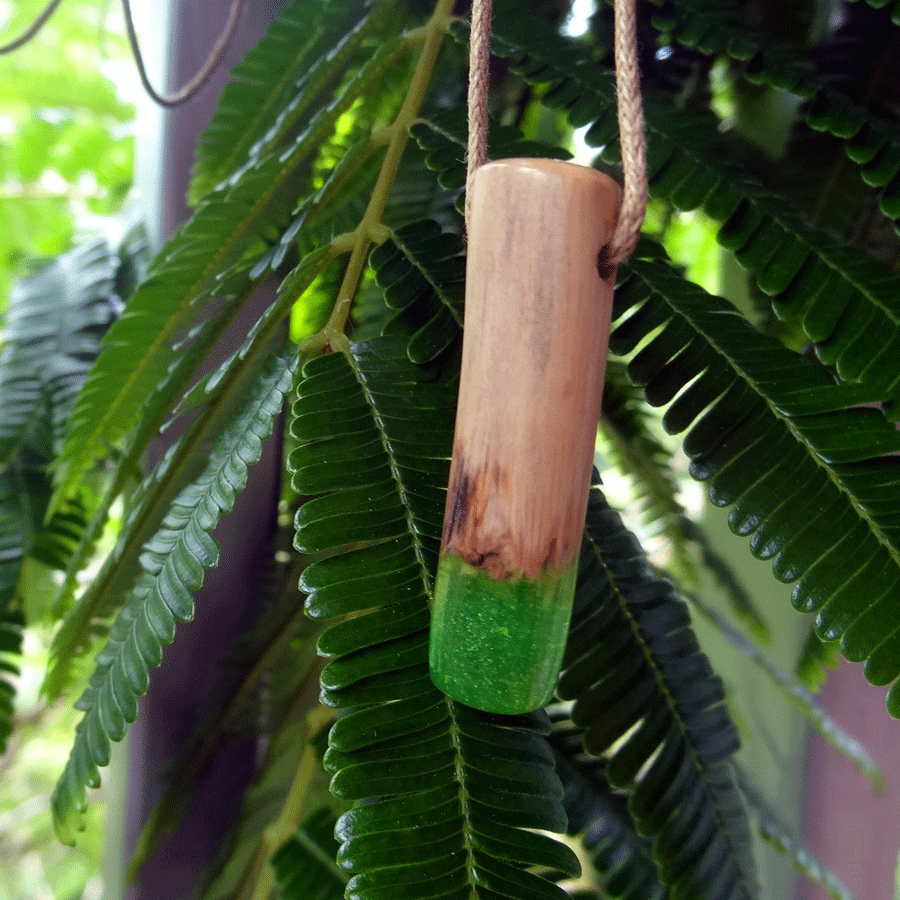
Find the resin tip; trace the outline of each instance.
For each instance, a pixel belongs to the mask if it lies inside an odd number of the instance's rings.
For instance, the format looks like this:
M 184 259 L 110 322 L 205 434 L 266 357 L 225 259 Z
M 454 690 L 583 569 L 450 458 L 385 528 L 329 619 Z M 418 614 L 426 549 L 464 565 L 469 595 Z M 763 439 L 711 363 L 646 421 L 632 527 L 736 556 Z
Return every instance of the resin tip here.
M 566 641 L 578 559 L 568 564 L 562 572 L 545 574 L 540 578 L 493 579 L 485 572 L 470 565 L 455 553 L 445 552 L 441 558 L 435 588 L 430 647 L 430 666 L 433 683 L 453 699 L 483 711 L 504 714 L 523 714 L 546 706 L 554 693 Z

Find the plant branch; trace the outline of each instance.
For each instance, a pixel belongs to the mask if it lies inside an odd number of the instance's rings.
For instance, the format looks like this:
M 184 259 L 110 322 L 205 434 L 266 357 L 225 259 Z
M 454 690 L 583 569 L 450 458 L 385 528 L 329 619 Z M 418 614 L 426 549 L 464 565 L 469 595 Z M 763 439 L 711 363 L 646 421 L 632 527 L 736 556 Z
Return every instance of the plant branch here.
M 440 0 L 424 30 L 423 48 L 404 101 L 390 129 L 391 137 L 379 175 L 367 208 L 355 232 L 355 241 L 338 297 L 338 301 L 323 331 L 325 340 L 333 345 L 343 337 L 349 315 L 352 299 L 358 289 L 368 252 L 373 242 L 384 241 L 388 233 L 381 220 L 389 198 L 409 136 L 409 127 L 417 117 L 426 92 L 430 84 L 439 51 L 451 17 L 454 0 Z M 418 40 L 421 31 L 412 34 Z
M 315 750 L 308 738 L 307 743 L 298 769 L 287 795 L 278 820 L 264 830 L 262 842 L 265 855 L 269 861 L 275 853 L 298 829 L 308 790 L 316 764 Z M 270 863 L 261 873 L 256 883 L 251 900 L 268 900 L 275 886 L 275 873 Z M 309 739 L 328 719 L 328 712 L 319 706 L 311 711 L 307 717 L 307 733 Z

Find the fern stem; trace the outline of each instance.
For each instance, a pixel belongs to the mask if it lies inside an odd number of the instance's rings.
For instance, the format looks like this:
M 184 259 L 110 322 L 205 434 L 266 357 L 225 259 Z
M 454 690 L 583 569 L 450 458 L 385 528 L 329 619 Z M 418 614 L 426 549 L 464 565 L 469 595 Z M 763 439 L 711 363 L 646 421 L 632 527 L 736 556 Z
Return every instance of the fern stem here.
M 727 619 L 695 592 L 681 590 L 694 609 L 715 626 L 719 633 L 768 676 L 789 702 L 808 720 L 819 735 L 838 753 L 846 757 L 871 782 L 873 794 L 882 794 L 886 788 L 885 778 L 863 745 L 842 728 L 817 701 L 815 695 L 795 676 L 783 670 L 754 643 L 746 638 L 729 623 Z
M 449 696 L 445 696 L 449 719 L 451 723 L 450 730 L 451 741 L 454 753 L 454 763 L 455 779 L 459 786 L 458 797 L 463 820 L 462 836 L 463 840 L 463 846 L 466 856 L 466 868 L 469 885 L 470 897 L 477 897 L 476 886 L 473 881 L 473 876 L 476 866 L 473 838 L 473 830 L 467 814 L 470 804 L 470 798 L 465 769 L 463 762 L 464 754 L 460 739 L 461 731 L 456 719 L 453 700 Z
M 356 239 L 338 296 L 338 301 L 323 331 L 328 341 L 333 344 L 336 336 L 343 336 L 350 310 L 350 301 L 358 289 L 368 252 L 372 243 L 386 236 L 381 220 L 398 171 L 409 136 L 409 128 L 417 117 L 432 77 L 438 54 L 449 24 L 453 8 L 453 0 L 439 0 L 430 19 L 424 27 L 423 48 L 403 103 L 390 129 L 391 135 L 379 175 L 367 208 L 355 232 Z M 411 35 L 418 40 L 421 29 Z
M 278 727 L 270 736 L 266 758 L 260 768 L 256 783 L 257 787 L 264 782 L 277 761 L 272 759 L 275 748 L 283 743 L 285 734 L 310 706 L 309 693 L 311 686 L 318 687 L 323 662 L 320 658 L 308 673 L 300 687 L 294 694 Z M 234 892 L 235 900 L 252 900 L 255 894 L 257 881 L 262 877 L 260 873 L 265 867 L 271 868 L 270 859 L 279 848 L 270 849 L 267 830 L 263 829 L 259 836 L 250 859 Z M 308 723 L 304 723 L 304 736 L 309 734 Z M 293 741 L 290 746 L 299 746 L 302 741 Z M 290 788 L 285 796 L 290 798 Z
M 659 661 L 654 654 L 632 609 L 618 573 L 609 565 L 595 536 L 587 529 L 585 534 L 600 566 L 604 570 L 610 586 L 623 614 L 627 619 L 632 635 L 644 654 L 647 664 L 671 714 L 676 727 L 680 731 L 696 771 L 703 775 L 703 789 L 711 798 L 713 788 L 707 779 L 709 768 L 700 756 L 696 742 L 670 684 Z M 729 836 L 729 826 L 724 810 L 711 803 L 711 811 L 716 823 L 716 830 L 725 836 Z M 739 851 L 731 837 L 727 837 L 727 855 L 737 873 L 743 870 Z
M 264 851 L 269 862 L 275 853 L 294 833 L 298 828 L 308 789 L 316 764 L 315 750 L 307 739 L 307 744 L 296 774 L 288 792 L 285 802 L 278 820 L 265 830 L 262 841 Z M 267 865 L 257 881 L 251 900 L 268 900 L 275 886 L 275 872 L 271 865 Z M 330 713 L 318 706 L 310 712 L 307 718 L 307 736 L 313 735 L 324 725 Z

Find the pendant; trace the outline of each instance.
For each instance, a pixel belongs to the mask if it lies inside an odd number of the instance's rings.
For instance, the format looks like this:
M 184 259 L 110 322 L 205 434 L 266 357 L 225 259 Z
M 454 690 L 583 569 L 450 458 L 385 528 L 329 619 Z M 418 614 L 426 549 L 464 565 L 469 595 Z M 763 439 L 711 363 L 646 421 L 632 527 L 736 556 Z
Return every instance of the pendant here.
M 544 707 L 553 695 L 563 655 L 574 593 L 604 377 L 615 274 L 603 258 L 618 216 L 620 190 L 614 181 L 598 171 L 572 163 L 539 159 L 513 159 L 487 163 L 475 172 L 468 248 L 463 356 L 453 454 L 432 615 L 430 666 L 433 683 L 455 700 L 491 713 L 519 714 Z

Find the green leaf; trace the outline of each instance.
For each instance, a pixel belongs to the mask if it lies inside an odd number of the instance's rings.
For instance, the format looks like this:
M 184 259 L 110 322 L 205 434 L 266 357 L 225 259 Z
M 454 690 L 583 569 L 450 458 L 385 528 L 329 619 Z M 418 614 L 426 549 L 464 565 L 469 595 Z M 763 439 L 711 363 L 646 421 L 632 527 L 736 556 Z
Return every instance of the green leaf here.
M 108 240 L 99 237 L 73 249 L 20 282 L 14 290 L 0 352 L 0 520 L 0 672 L 16 673 L 16 658 L 26 617 L 32 625 L 44 620 L 53 571 L 65 569 L 81 536 L 91 501 L 83 489 L 62 504 L 49 520 L 45 521 L 51 489 L 48 467 L 74 399 L 98 351 L 101 337 L 121 305 L 116 292 L 119 276 L 126 265 L 140 267 L 142 241 L 130 236 L 131 250 L 113 247 Z M 6 743 L 12 714 L 13 681 L 0 676 L 0 744 Z
M 409 132 L 426 154 L 426 165 L 438 174 L 438 183 L 445 188 L 458 190 L 466 185 L 466 169 L 464 158 L 460 156 L 460 148 L 465 148 L 467 140 L 467 117 L 465 105 L 456 105 L 414 124 Z M 567 150 L 542 141 L 526 140 L 518 128 L 491 121 L 489 125 L 488 142 L 488 154 L 491 159 L 518 157 L 545 157 L 564 160 L 571 159 L 572 154 Z
M 740 163 L 735 153 L 736 138 L 725 140 L 712 113 L 683 110 L 673 117 L 671 98 L 644 94 L 648 147 L 648 171 L 651 195 L 665 197 L 679 210 L 703 209 L 713 220 L 723 223 L 717 238 L 746 267 L 755 272 L 760 289 L 772 296 L 775 312 L 786 321 L 801 326 L 824 362 L 835 365 L 841 379 L 869 386 L 868 400 L 895 403 L 900 400 L 900 380 L 892 363 L 900 350 L 900 275 L 810 226 L 784 199 L 766 190 Z M 605 146 L 606 159 L 614 160 L 617 152 L 614 78 L 610 72 L 597 66 L 585 49 L 504 1 L 498 5 L 494 20 L 494 53 L 514 59 L 511 67 L 532 84 L 550 85 L 542 102 L 565 109 L 572 127 L 590 126 L 584 139 L 592 146 Z M 450 30 L 461 40 L 467 39 L 466 27 L 457 21 Z
M 198 892 L 199 900 L 234 900 L 248 885 L 257 884 L 267 877 L 272 858 L 278 849 L 279 824 L 291 799 L 291 788 L 296 785 L 300 768 L 311 743 L 316 741 L 317 735 L 310 735 L 306 717 L 296 715 L 297 709 L 309 703 L 309 680 L 306 672 L 297 680 L 292 674 L 282 678 L 289 686 L 285 688 L 283 716 L 280 703 L 275 715 L 281 717 L 267 740 L 265 757 L 260 764 L 257 778 L 244 795 L 239 818 L 215 861 L 204 874 Z M 327 783 L 319 776 L 320 768 L 316 767 L 314 780 L 304 784 L 306 802 L 320 796 L 327 796 Z M 334 855 L 327 861 L 334 870 Z M 329 831 L 333 833 L 333 820 Z
M 575 725 L 584 729 L 584 748 L 589 754 L 608 756 L 605 777 L 612 786 L 629 789 L 628 807 L 640 834 L 651 837 L 660 880 L 671 887 L 674 895 L 719 900 L 759 897 L 749 830 L 730 761 L 740 742 L 725 705 L 721 680 L 715 676 L 692 631 L 686 606 L 668 583 L 655 577 L 639 544 L 605 502 L 598 489 L 591 490 L 572 622 L 557 693 L 564 700 L 573 700 L 570 716 Z
M 642 391 L 628 380 L 623 363 L 611 358 L 607 363 L 600 426 L 601 437 L 605 438 L 604 452 L 608 452 L 620 470 L 633 476 L 634 490 L 641 505 L 642 517 L 648 528 L 659 530 L 669 542 L 677 569 L 689 583 L 696 583 L 699 562 L 714 575 L 735 612 L 762 641 L 769 637 L 768 627 L 752 598 L 729 562 L 713 545 L 703 530 L 690 519 L 679 498 L 680 487 L 670 467 L 671 451 L 664 446 L 656 433 L 660 427 L 643 401 Z
M 563 801 L 569 820 L 568 832 L 579 837 L 591 860 L 604 897 L 620 900 L 669 900 L 670 889 L 660 882 L 652 851 L 652 840 L 638 833 L 634 822 L 628 811 L 626 799 L 610 785 L 604 774 L 605 760 L 584 754 L 581 747 L 582 733 L 559 711 L 550 711 L 554 719 L 554 729 L 551 740 L 557 754 L 557 768 L 565 789 Z
M 834 643 L 822 641 L 816 633 L 814 628 L 811 628 L 804 643 L 795 667 L 795 674 L 809 690 L 819 692 L 827 679 L 826 669 L 835 669 L 839 666 L 840 658 Z
M 272 861 L 276 874 L 281 900 L 342 900 L 348 879 L 346 875 L 334 862 L 338 846 L 333 835 L 336 822 L 335 817 L 328 809 L 322 808 L 313 813 L 303 824 L 295 835 L 279 849 Z
M 281 234 L 288 213 L 307 180 L 310 160 L 335 129 L 339 119 L 359 97 L 367 95 L 407 53 L 407 44 L 398 37 L 385 41 L 359 69 L 343 83 L 336 96 L 314 116 L 283 150 L 275 151 L 243 169 L 236 183 L 217 189 L 160 253 L 143 283 L 105 339 L 104 348 L 73 410 L 67 437 L 56 464 L 57 498 L 69 493 L 89 469 L 104 444 L 116 444 L 130 433 L 142 416 L 153 421 L 171 392 L 153 392 L 178 361 L 190 358 L 193 366 L 181 374 L 186 382 L 200 362 L 191 358 L 192 344 L 207 331 L 222 327 L 249 297 L 262 274 L 254 274 L 257 262 L 269 251 L 262 238 L 274 228 Z
M 859 166 L 861 176 L 868 185 L 881 188 L 891 183 L 900 185 L 900 128 L 896 123 L 874 114 L 845 93 L 821 81 L 811 58 L 804 56 L 803 49 L 794 42 L 781 38 L 771 30 L 753 29 L 735 6 L 730 10 L 708 0 L 678 0 L 664 16 L 654 16 L 652 20 L 668 38 L 707 54 L 726 56 L 742 63 L 743 76 L 755 84 L 766 84 L 813 101 L 806 109 L 805 122 L 814 130 L 824 131 L 843 140 L 847 157 Z M 892 219 L 900 219 L 897 187 L 884 191 L 879 198 L 882 211 Z M 894 225 L 900 234 L 900 221 Z
M 20 612 L 13 608 L 11 602 L 11 590 L 6 586 L 5 565 L 0 570 L 0 637 L 0 753 L 5 751 L 8 739 L 13 732 L 12 721 L 16 689 L 14 679 L 19 673 L 18 661 L 21 654 L 24 620 Z M 0 553 L 6 550 L 3 531 L 4 519 L 2 509 L 0 507 Z
M 465 262 L 462 240 L 455 234 L 443 232 L 436 222 L 427 220 L 409 224 L 392 233 L 391 237 L 372 252 L 370 260 L 378 285 L 384 289 L 384 301 L 394 313 L 384 327 L 384 333 L 404 336 L 408 339 L 407 352 L 413 362 L 423 364 L 433 360 L 461 335 L 465 273 Z
M 154 854 L 163 835 L 176 830 L 190 807 L 197 785 L 218 751 L 238 740 L 251 740 L 259 737 L 260 706 L 264 703 L 267 734 L 275 744 L 277 733 L 294 711 L 298 696 L 314 675 L 315 651 L 313 636 L 317 629 L 304 615 L 297 584 L 305 560 L 294 554 L 289 564 L 272 564 L 270 573 L 260 573 L 263 589 L 258 600 L 262 612 L 229 652 L 220 666 L 224 674 L 207 703 L 202 719 L 184 743 L 184 749 L 167 767 L 162 777 L 166 784 L 164 792 L 146 820 L 130 863 L 130 869 L 133 874 Z M 266 824 L 262 808 L 257 808 L 253 816 L 260 832 L 254 835 L 256 845 Z M 278 759 L 271 744 L 263 768 L 269 768 Z M 252 787 L 245 799 L 242 819 L 249 816 Z M 293 758 L 298 755 L 304 741 L 294 746 Z
M 49 440 L 40 447 L 48 458 L 52 456 L 71 409 L 74 398 L 98 352 L 101 336 L 116 317 L 121 302 L 115 293 L 115 278 L 119 261 L 116 251 L 105 238 L 100 237 L 75 248 L 15 285 L 3 330 L 3 341 L 0 358 L 0 468 L 10 464 L 30 434 L 43 432 Z
M 735 647 L 767 674 L 786 699 L 799 710 L 821 737 L 838 753 L 848 758 L 862 774 L 868 778 L 875 792 L 884 792 L 886 785 L 885 780 L 877 765 L 861 743 L 844 730 L 816 700 L 814 695 L 801 680 L 780 668 L 753 643 L 732 627 L 717 611 L 696 595 L 688 595 L 691 605 L 713 624 L 731 645 Z
M 327 100 L 327 92 L 347 69 L 362 46 L 371 51 L 373 36 L 391 12 L 396 15 L 396 4 L 375 0 L 294 0 L 282 9 L 264 37 L 233 70 L 208 127 L 200 136 L 193 178 L 188 191 L 189 202 L 196 204 L 249 161 L 255 161 L 286 140 L 306 118 Z
M 129 600 L 112 627 L 108 643 L 97 659 L 97 667 L 76 707 L 86 712 L 76 729 L 75 742 L 64 771 L 53 794 L 52 805 L 56 833 L 64 843 L 73 843 L 77 831 L 82 830 L 87 788 L 100 785 L 99 768 L 109 764 L 110 741 L 121 741 L 129 725 L 137 716 L 137 698 L 148 690 L 150 668 L 160 665 L 163 645 L 173 640 L 177 623 L 191 620 L 195 607 L 190 593 L 202 585 L 205 570 L 217 564 L 218 547 L 209 535 L 223 514 L 231 510 L 236 494 L 245 486 L 248 467 L 257 461 L 291 383 L 297 355 L 293 346 L 268 363 L 241 412 L 227 426 L 211 452 L 208 465 L 199 478 L 177 497 L 156 535 L 146 544 L 141 560 L 144 572 L 133 588 Z
M 740 778 L 741 789 L 744 794 L 756 820 L 759 831 L 764 840 L 781 853 L 789 857 L 796 871 L 803 875 L 807 880 L 821 888 L 830 900 L 856 900 L 853 894 L 844 886 L 836 875 L 807 849 L 803 842 L 770 806 L 766 801 L 758 788 L 747 773 L 741 771 Z
M 684 442 L 692 476 L 709 484 L 709 494 L 715 505 L 732 506 L 728 523 L 735 533 L 751 537 L 751 550 L 760 558 L 773 558 L 773 572 L 780 581 L 796 583 L 791 599 L 798 610 L 817 613 L 816 630 L 824 640 L 841 640 L 841 652 L 852 661 L 867 660 L 866 676 L 874 684 L 888 684 L 900 674 L 900 656 L 892 650 L 900 638 L 896 588 L 900 580 L 900 529 L 894 513 L 900 500 L 900 471 L 890 454 L 900 451 L 900 434 L 878 411 L 857 406 L 872 399 L 863 385 L 839 385 L 823 370 L 755 331 L 728 303 L 683 280 L 663 261 L 633 259 L 621 272 L 611 349 L 630 356 L 629 375 L 645 388 L 652 403 L 673 397 L 662 421 L 673 434 L 690 428 Z M 900 696 L 895 689 L 888 697 L 888 711 L 900 716 Z M 668 379 L 664 395 L 654 387 Z
M 114 547 L 91 582 L 65 616 L 53 640 L 50 663 L 42 689 L 50 698 L 58 696 L 70 678 L 73 664 L 107 631 L 109 619 L 119 611 L 139 569 L 138 560 L 144 543 L 155 533 L 175 494 L 199 473 L 208 446 L 237 408 L 274 346 L 285 341 L 281 326 L 291 307 L 334 255 L 330 248 L 323 248 L 306 256 L 284 281 L 277 298 L 252 329 L 241 347 L 212 373 L 200 380 L 182 401 L 175 414 L 200 410 L 177 443 L 173 445 L 151 475 L 143 481 L 132 500 L 132 507 L 123 524 Z M 119 491 L 130 466 L 137 463 L 138 446 L 129 446 L 99 512 L 83 536 L 58 594 L 57 610 L 64 609 L 63 603 L 85 561 L 96 531 L 102 526 L 110 504 Z
M 300 586 L 309 593 L 306 611 L 316 619 L 343 617 L 320 638 L 320 652 L 335 654 L 322 673 L 323 702 L 348 711 L 332 728 L 325 766 L 333 773 L 332 792 L 359 804 L 339 820 L 337 834 L 342 845 L 337 862 L 351 875 L 347 897 L 366 898 L 491 895 L 498 893 L 511 898 L 564 897 L 559 888 L 519 867 L 553 860 L 569 874 L 577 874 L 577 860 L 546 836 L 524 837 L 521 829 L 562 830 L 565 822 L 552 757 L 541 736 L 547 727 L 544 716 L 499 717 L 481 713 L 449 700 L 431 684 L 427 665 L 428 607 L 437 562 L 449 461 L 458 360 L 456 353 L 422 368 L 410 362 L 405 341 L 385 337 L 307 362 L 297 392 L 291 431 L 299 446 L 289 456 L 296 492 L 317 494 L 300 508 L 296 518 L 296 547 L 302 551 L 329 551 L 330 555 L 306 568 Z M 509 864 L 510 847 L 517 847 L 515 865 Z M 359 461 L 346 472 L 344 461 Z

